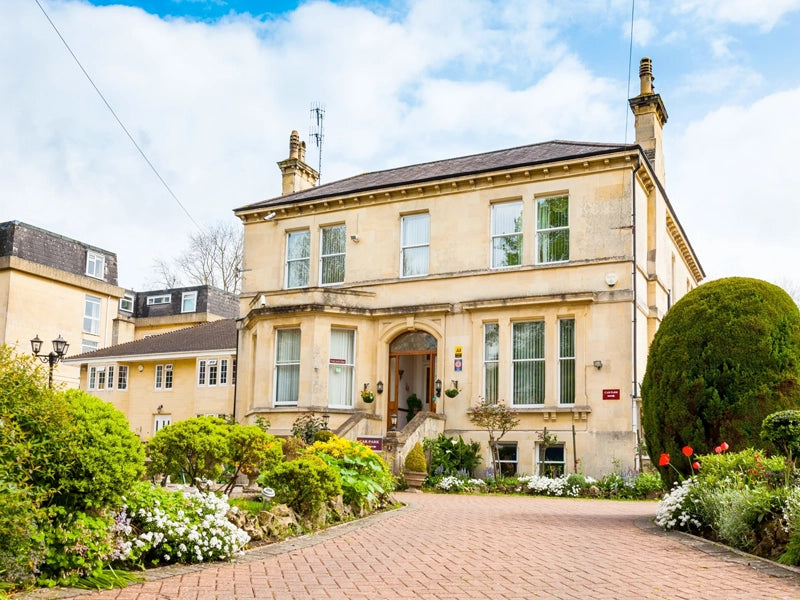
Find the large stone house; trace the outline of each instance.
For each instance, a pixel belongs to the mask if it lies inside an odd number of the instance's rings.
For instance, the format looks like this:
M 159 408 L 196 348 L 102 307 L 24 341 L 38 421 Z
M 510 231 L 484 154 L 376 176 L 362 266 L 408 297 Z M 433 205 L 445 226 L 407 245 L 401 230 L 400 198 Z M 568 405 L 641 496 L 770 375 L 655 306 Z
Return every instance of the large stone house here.
M 301 413 L 327 414 L 332 429 L 350 438 L 362 437 L 388 451 L 397 466 L 406 448 L 418 438 L 446 434 L 481 441 L 488 466 L 487 433 L 471 424 L 468 410 L 478 402 L 503 402 L 518 412 L 521 424 L 502 439 L 503 470 L 530 473 L 580 470 L 598 476 L 615 468 L 639 468 L 641 440 L 639 385 L 645 370 L 648 345 L 670 305 L 701 281 L 705 275 L 665 191 L 661 131 L 668 117 L 660 95 L 653 91 L 650 60 L 640 62 L 641 93 L 630 100 L 637 134 L 634 145 L 555 141 L 363 174 L 318 186 L 316 171 L 305 162 L 305 145 L 293 131 L 288 159 L 280 162 L 284 194 L 234 210 L 244 224 L 244 273 L 241 298 L 237 419 L 268 418 L 275 434 L 286 434 Z M 558 442 L 541 444 L 545 428 Z

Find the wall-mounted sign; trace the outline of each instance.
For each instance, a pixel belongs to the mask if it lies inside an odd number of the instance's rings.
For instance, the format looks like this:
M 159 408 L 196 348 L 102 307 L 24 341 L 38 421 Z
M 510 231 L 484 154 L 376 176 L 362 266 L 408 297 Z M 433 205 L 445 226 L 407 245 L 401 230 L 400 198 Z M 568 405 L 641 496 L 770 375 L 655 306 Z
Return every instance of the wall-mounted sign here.
M 462 346 L 458 345 L 459 346 L 455 346 L 455 350 L 454 352 L 455 358 L 462 358 L 462 354 L 463 350 Z
M 332 364 L 346 364 L 346 359 L 330 358 L 329 363 Z
M 383 441 L 381 437 L 363 436 L 357 437 L 357 441 L 365 445 L 374 451 L 382 451 L 382 443 Z
M 463 364 L 463 360 L 459 358 L 458 358 L 454 360 L 454 371 L 459 372 L 463 371 L 462 370 Z
M 602 394 L 603 400 L 620 400 L 620 389 L 603 389 Z

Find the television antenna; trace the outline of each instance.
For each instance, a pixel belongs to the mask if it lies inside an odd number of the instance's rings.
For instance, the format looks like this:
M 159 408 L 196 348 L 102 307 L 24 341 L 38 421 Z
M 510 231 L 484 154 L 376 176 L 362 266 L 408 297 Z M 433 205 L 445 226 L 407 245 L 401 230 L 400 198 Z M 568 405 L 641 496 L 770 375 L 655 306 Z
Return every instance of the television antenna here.
M 311 104 L 310 115 L 311 123 L 309 135 L 310 140 L 316 145 L 318 152 L 318 182 L 321 182 L 322 147 L 324 136 L 324 124 L 325 106 L 317 101 Z

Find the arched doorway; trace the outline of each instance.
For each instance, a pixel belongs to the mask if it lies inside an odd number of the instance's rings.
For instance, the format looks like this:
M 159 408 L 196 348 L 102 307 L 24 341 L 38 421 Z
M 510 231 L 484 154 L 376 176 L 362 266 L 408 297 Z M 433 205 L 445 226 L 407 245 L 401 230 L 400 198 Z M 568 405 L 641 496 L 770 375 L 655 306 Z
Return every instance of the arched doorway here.
M 400 334 L 390 343 L 389 354 L 389 388 L 387 414 L 387 429 L 391 428 L 392 415 L 397 414 L 397 428 L 402 429 L 418 411 L 436 412 L 436 399 L 434 393 L 434 383 L 436 370 L 437 342 L 433 336 L 423 331 L 412 330 Z

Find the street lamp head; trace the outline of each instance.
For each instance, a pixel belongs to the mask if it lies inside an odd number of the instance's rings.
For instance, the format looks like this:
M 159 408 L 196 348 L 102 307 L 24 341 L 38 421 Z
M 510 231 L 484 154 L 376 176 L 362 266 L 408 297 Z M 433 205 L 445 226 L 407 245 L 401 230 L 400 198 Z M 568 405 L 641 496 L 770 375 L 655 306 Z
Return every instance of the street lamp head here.
M 69 345 L 68 342 L 60 336 L 52 341 L 54 351 L 59 357 L 63 357 L 66 353 Z
M 32 351 L 34 355 L 39 355 L 43 341 L 39 338 L 37 334 L 34 338 L 30 340 Z

